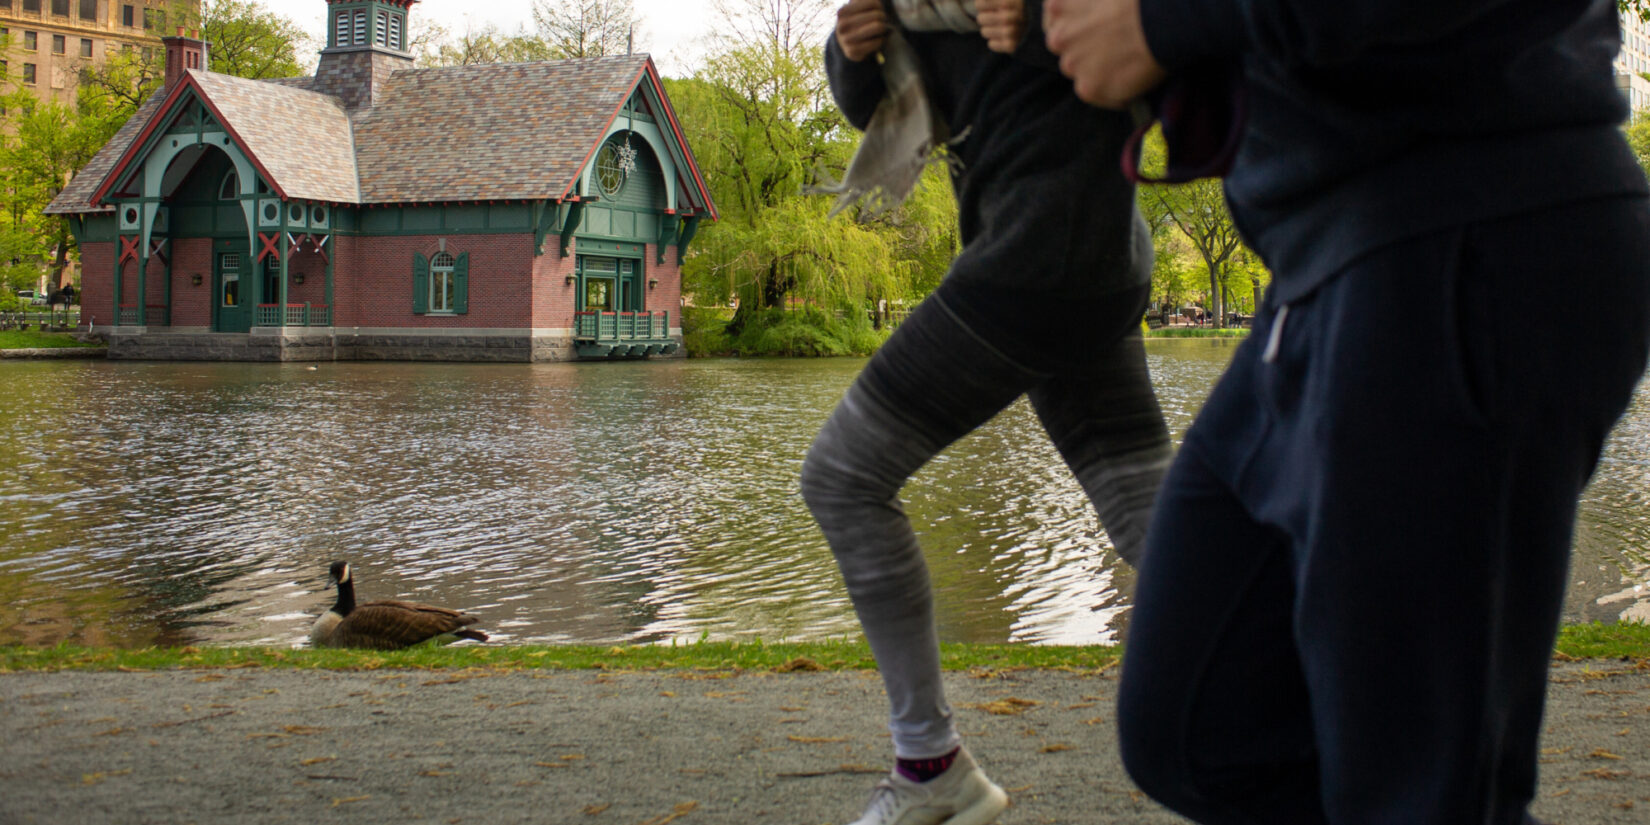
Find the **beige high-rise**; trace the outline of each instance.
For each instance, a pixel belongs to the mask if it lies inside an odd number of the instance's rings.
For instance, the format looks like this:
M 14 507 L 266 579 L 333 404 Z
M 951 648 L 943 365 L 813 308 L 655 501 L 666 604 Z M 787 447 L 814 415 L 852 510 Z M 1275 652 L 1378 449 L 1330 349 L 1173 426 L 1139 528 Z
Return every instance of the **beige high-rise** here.
M 4 58 L 8 92 L 17 83 L 43 97 L 50 97 L 66 103 L 73 101 L 81 69 L 102 62 L 108 55 L 128 50 L 151 55 L 157 68 L 162 58 L 160 37 L 173 31 L 178 8 L 198 13 L 199 0 L 0 0 L 0 32 L 6 44 Z

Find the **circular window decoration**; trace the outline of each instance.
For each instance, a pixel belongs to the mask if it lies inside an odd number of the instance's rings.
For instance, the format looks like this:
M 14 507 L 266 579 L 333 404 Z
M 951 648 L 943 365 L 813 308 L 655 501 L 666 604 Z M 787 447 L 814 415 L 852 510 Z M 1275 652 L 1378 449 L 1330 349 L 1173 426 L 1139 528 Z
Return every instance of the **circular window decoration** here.
M 289 208 L 289 222 L 296 223 L 302 222 L 304 217 L 304 209 L 301 205 L 293 204 Z
M 327 212 L 325 207 L 317 206 L 311 210 L 311 219 L 313 224 L 320 225 L 324 225 L 327 218 Z
M 617 146 L 612 143 L 606 143 L 597 155 L 596 173 L 599 186 L 603 195 L 612 196 L 618 192 L 625 182 L 626 172 Z
M 127 207 L 124 212 L 124 221 L 129 225 L 136 224 L 138 221 L 138 211 L 133 207 Z
M 272 222 L 276 220 L 279 214 L 277 205 L 273 203 L 265 203 L 263 210 L 263 215 L 266 221 Z

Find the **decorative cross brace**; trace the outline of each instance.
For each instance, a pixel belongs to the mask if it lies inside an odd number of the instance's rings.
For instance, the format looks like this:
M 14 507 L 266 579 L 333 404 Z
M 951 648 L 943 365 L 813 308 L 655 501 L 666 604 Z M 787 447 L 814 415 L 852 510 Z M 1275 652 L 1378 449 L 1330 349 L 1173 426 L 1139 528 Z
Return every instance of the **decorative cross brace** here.
M 163 264 L 169 264 L 169 259 L 164 250 L 167 244 L 168 239 L 163 238 L 158 240 L 152 240 L 150 246 L 149 257 L 155 258 L 159 258 Z
M 280 233 L 268 233 L 258 232 L 257 236 L 260 243 L 260 250 L 254 263 L 261 263 L 267 256 L 273 256 L 277 262 L 281 259 L 278 243 L 280 239 Z
M 323 262 L 329 262 L 329 257 L 325 247 L 330 239 L 330 235 L 320 235 L 310 234 L 309 237 L 314 247 L 315 252 L 322 257 Z
M 122 265 L 129 261 L 137 259 L 139 255 L 139 250 L 140 238 L 137 236 L 120 236 L 121 246 L 121 251 L 119 262 Z

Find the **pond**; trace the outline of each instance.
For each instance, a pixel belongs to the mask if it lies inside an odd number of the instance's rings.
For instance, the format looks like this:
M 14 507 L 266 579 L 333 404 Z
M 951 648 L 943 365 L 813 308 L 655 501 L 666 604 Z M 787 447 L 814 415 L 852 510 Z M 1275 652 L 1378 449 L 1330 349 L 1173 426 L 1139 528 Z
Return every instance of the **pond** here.
M 0 421 L 0 643 L 302 645 L 311 620 L 332 602 L 324 571 L 333 558 L 352 561 L 362 597 L 410 599 L 470 610 L 497 641 L 509 643 L 633 643 L 699 639 L 816 640 L 858 633 L 830 554 L 797 494 L 797 470 L 813 434 L 864 362 L 856 359 L 706 360 L 572 364 L 0 362 Z M 904 491 L 937 587 L 942 638 L 951 642 L 1114 643 L 1127 620 L 1132 579 L 1023 401 L 925 467 Z M 1568 622 L 1650 615 L 1650 389 L 1642 385 L 1584 502 L 1566 611 Z M 1229 342 L 1152 341 L 1150 365 L 1177 440 L 1231 355 Z

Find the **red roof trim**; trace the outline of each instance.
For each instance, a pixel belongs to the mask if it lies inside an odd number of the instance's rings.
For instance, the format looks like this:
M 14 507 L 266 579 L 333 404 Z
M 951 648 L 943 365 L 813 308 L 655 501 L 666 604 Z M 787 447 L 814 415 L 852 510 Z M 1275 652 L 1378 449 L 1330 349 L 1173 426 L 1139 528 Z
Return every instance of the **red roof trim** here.
M 662 87 L 662 82 L 650 56 L 644 67 L 664 110 L 677 143 L 687 161 L 695 183 L 703 200 L 705 207 L 709 209 L 713 221 L 718 220 L 719 216 L 692 153 L 679 124 L 677 117 Z
M 183 78 L 166 98 L 148 123 L 128 148 L 111 172 L 88 201 L 90 205 L 97 206 L 114 182 L 122 176 L 158 126 L 173 114 L 172 110 L 178 103 L 186 89 L 192 88 L 196 96 L 215 118 L 260 174 L 270 183 L 275 195 L 284 200 L 288 198 L 284 190 L 253 153 L 244 140 L 212 102 L 195 79 L 193 70 L 185 70 Z

